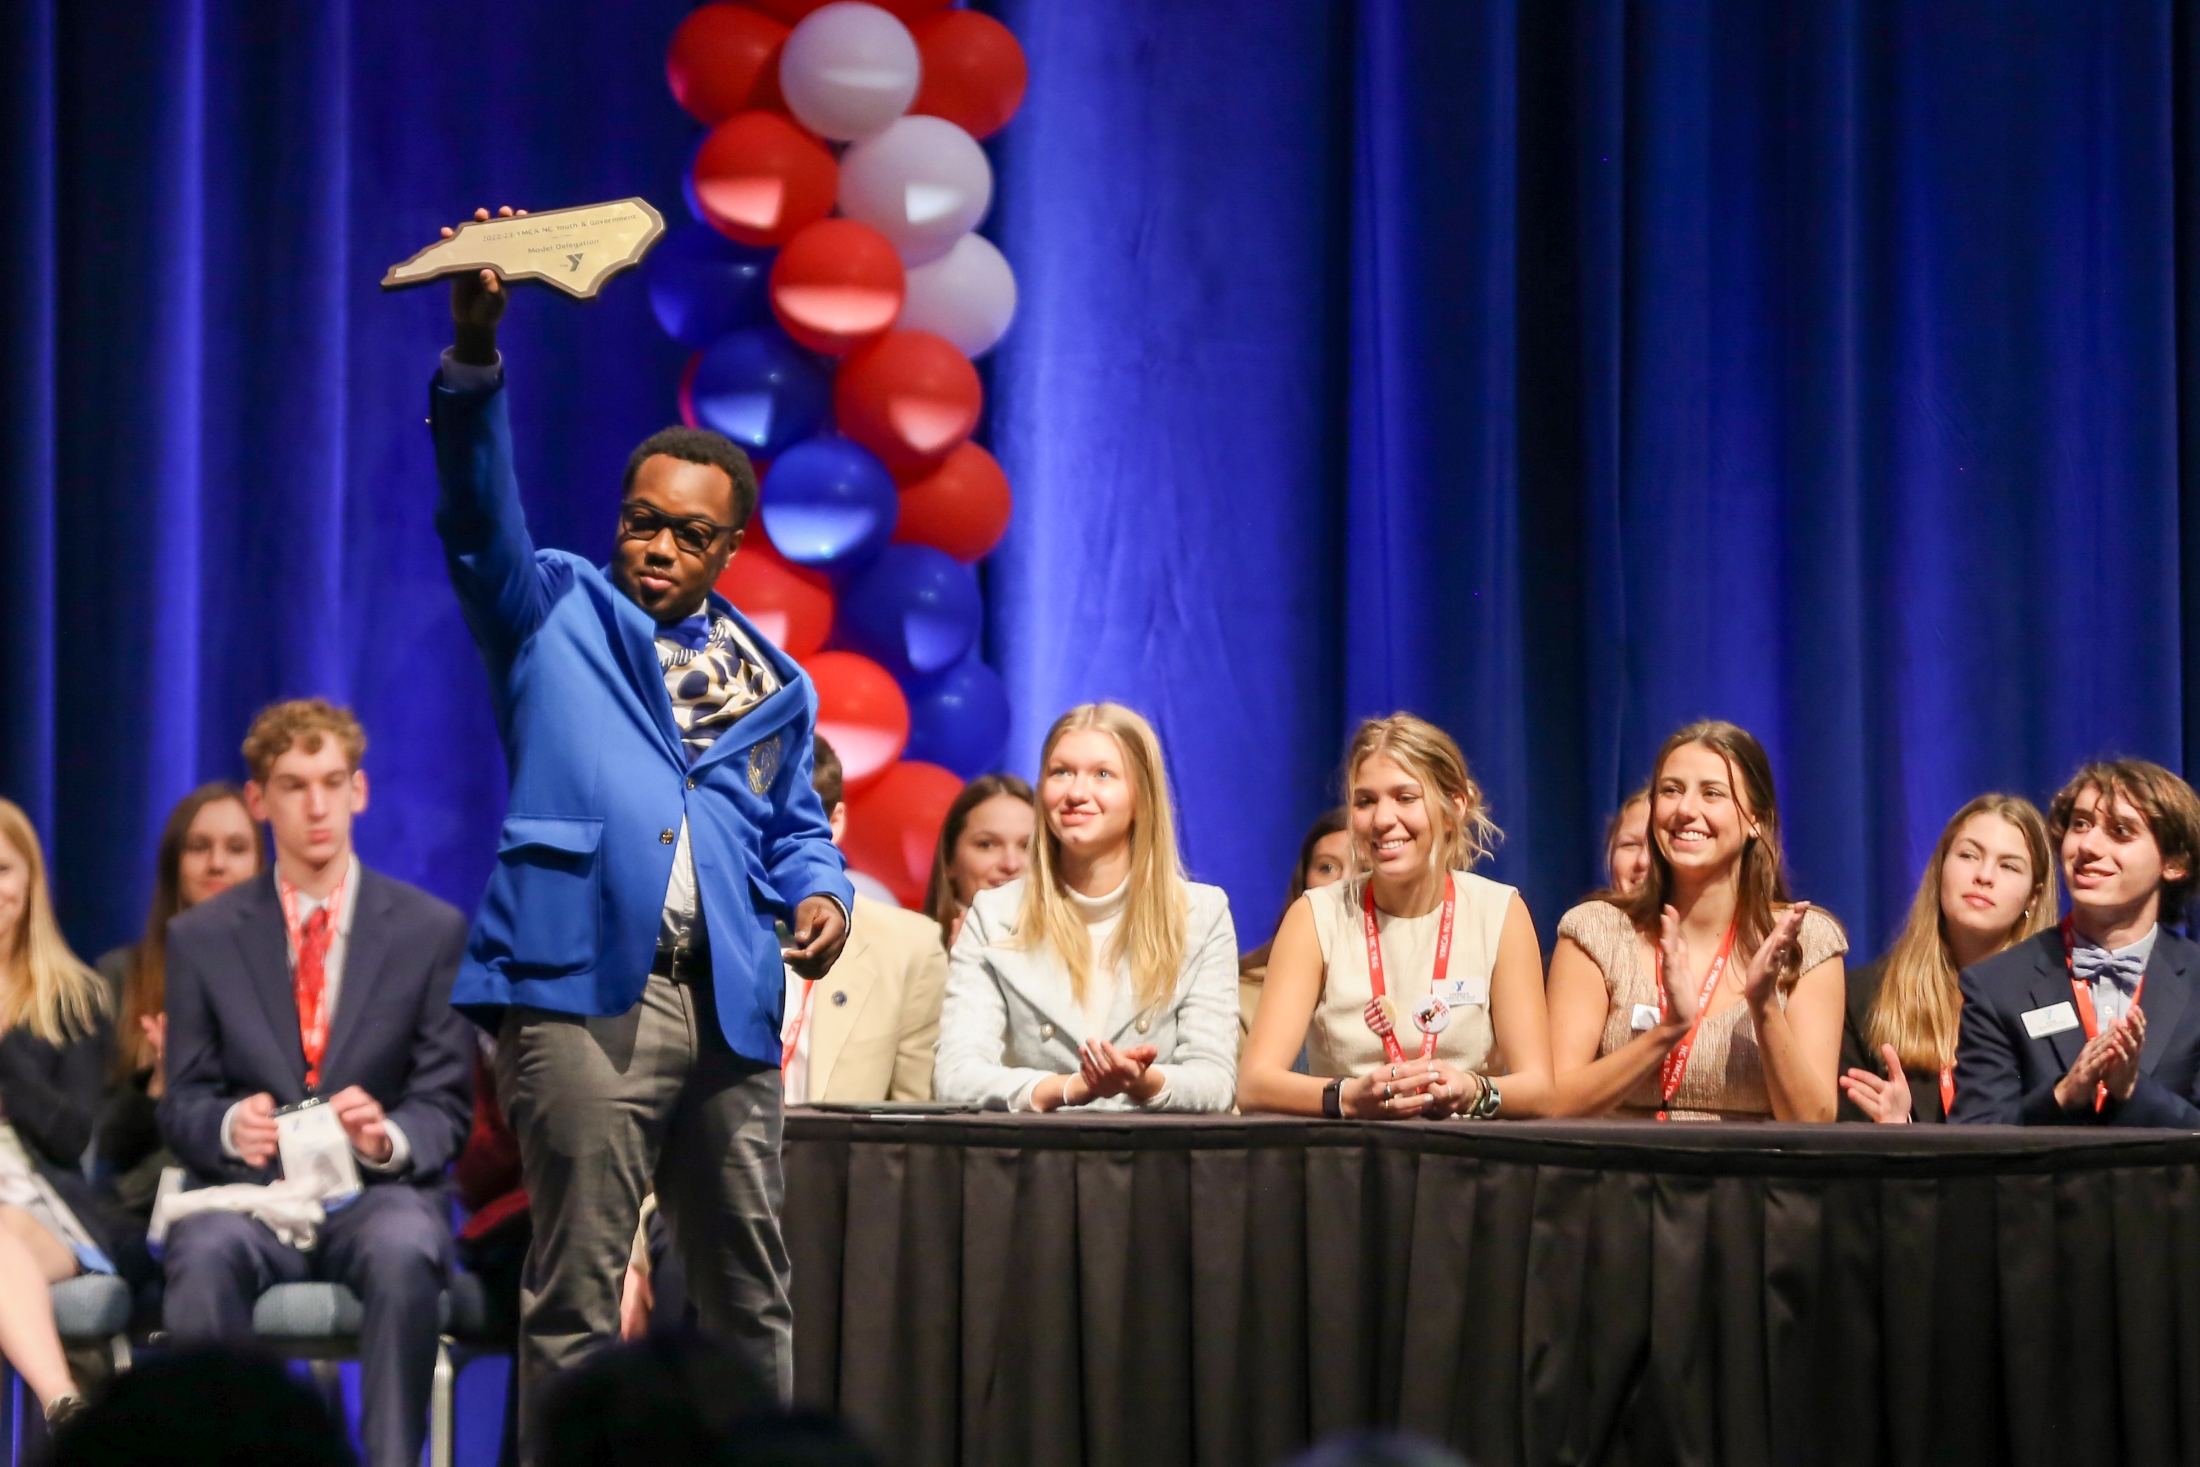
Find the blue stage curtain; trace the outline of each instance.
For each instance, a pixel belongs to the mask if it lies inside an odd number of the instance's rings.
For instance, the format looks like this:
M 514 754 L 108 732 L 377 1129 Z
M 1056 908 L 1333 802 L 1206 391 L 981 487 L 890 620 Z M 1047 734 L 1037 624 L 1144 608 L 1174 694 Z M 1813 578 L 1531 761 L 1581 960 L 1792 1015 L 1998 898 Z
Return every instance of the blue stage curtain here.
M 1075 701 L 1120 696 L 1153 714 L 1169 744 L 1191 865 L 1230 890 L 1246 944 L 1265 938 L 1300 829 L 1334 795 L 1343 740 L 1358 717 L 1412 707 L 1459 735 L 1510 837 L 1492 870 L 1523 888 L 1543 927 L 1597 879 L 1602 820 L 1672 726 L 1710 714 L 1753 727 L 1775 754 L 1797 888 L 1847 920 L 1860 950 L 1882 943 L 1947 812 L 1988 786 L 2044 797 L 2079 758 L 2113 749 L 2184 766 L 2200 720 L 2184 649 L 2200 643 L 2199 525 L 2182 486 L 2200 482 L 2200 127 L 2194 21 L 2170 1 L 1485 1 L 987 0 L 1020 34 L 1033 64 L 1026 109 L 996 140 L 996 236 L 1020 273 L 1022 316 L 988 367 L 990 431 L 1018 495 L 1010 536 L 988 567 L 988 647 L 1016 700 L 1010 765 L 1030 772 L 1046 722 Z M 470 906 L 488 864 L 504 784 L 485 694 L 430 528 L 424 384 L 448 329 L 433 291 L 383 298 L 374 281 L 466 202 L 564 203 L 641 192 L 673 214 L 692 128 L 665 94 L 661 49 L 686 2 L 508 7 L 495 18 L 428 1 L 26 0 L 10 9 L 0 165 L 20 225 L 0 285 L 0 785 L 48 830 L 69 934 L 94 949 L 136 928 L 153 835 L 171 800 L 202 778 L 235 775 L 243 723 L 268 699 L 313 691 L 353 702 L 372 734 L 368 859 Z M 542 541 L 601 556 L 623 453 L 670 416 L 680 357 L 630 283 L 588 307 L 527 295 L 508 332 L 524 483 Z
M 662 50 L 686 0 L 505 9 L 349 0 L 36 0 L 12 6 L 0 109 L 11 256 L 0 276 L 7 345 L 0 390 L 0 791 L 28 806 L 50 843 L 66 930 L 87 953 L 141 928 L 156 834 L 174 798 L 207 777 L 242 778 L 238 747 L 253 711 L 278 697 L 318 694 L 353 704 L 369 730 L 373 801 L 358 830 L 365 859 L 471 908 L 486 876 L 505 789 L 484 678 L 448 586 L 431 520 L 435 486 L 423 413 L 449 313 L 436 289 L 384 296 L 378 277 L 473 203 L 555 206 L 641 193 L 678 219 L 680 172 L 694 129 L 665 90 Z M 626 452 L 672 419 L 683 352 L 656 327 L 643 291 L 626 281 L 589 306 L 524 292 L 506 330 L 524 483 L 540 540 L 604 556 Z
M 1023 316 L 995 363 L 996 434 L 1019 504 L 992 578 L 991 635 L 1018 706 L 1013 757 L 1028 767 L 1050 714 L 1086 697 L 1121 696 L 1156 715 L 1172 753 L 1192 866 L 1231 890 L 1246 944 L 1264 939 L 1300 826 L 1333 797 L 1342 740 L 1359 717 L 1411 708 L 1458 735 L 1510 836 L 1493 872 L 1522 887 L 1543 928 L 1600 878 L 1602 822 L 1672 728 L 1705 715 L 1744 723 L 1774 755 L 1795 888 L 1847 921 L 1861 961 L 1888 937 L 1947 814 L 1989 787 L 2045 798 L 2083 757 L 2121 751 L 2183 767 L 2200 724 L 2182 674 L 2200 619 L 2182 573 L 2200 464 L 2200 213 L 2194 19 L 2168 0 L 1813 3 L 1719 0 L 1254 5 L 1022 0 L 1000 7 L 1033 54 L 1030 101 L 1000 142 L 1003 246 L 1024 280 Z

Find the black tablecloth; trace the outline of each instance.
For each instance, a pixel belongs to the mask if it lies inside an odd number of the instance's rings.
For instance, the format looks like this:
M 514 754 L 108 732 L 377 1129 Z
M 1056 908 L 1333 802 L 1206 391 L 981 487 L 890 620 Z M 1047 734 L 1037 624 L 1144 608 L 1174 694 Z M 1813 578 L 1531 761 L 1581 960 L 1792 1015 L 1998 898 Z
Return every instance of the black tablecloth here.
M 1217 1117 L 852 1117 L 797 1110 L 788 1118 L 786 1225 L 794 1258 L 798 1395 L 851 1414 L 896 1465 L 1268 1463 L 1340 1427 L 1396 1424 L 1455 1444 L 1477 1463 L 2200 1463 L 2200 1134 L 1856 1126 L 1793 1127 L 1585 1123 L 1393 1124 Z

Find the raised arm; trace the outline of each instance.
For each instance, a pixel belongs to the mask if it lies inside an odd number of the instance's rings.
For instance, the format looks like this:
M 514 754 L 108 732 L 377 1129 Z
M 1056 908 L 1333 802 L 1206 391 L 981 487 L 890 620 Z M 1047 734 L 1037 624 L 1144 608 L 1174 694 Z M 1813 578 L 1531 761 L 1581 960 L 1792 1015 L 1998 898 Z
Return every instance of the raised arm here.
M 544 617 L 550 597 L 525 521 L 515 474 L 496 332 L 509 294 L 492 270 L 453 280 L 451 296 L 455 340 L 431 389 L 430 414 L 441 493 L 434 518 L 446 550 L 447 566 L 471 631 L 494 667 L 509 662 Z

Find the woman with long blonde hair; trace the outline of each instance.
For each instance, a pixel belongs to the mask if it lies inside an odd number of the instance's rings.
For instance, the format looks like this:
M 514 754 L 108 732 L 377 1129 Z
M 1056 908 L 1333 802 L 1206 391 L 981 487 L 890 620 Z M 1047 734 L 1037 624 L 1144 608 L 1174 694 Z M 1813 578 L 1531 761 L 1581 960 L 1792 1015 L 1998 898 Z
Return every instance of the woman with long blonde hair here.
M 0 1353 L 24 1378 L 53 1422 L 70 1414 L 77 1399 L 53 1319 L 50 1288 L 86 1269 L 112 1273 L 120 1226 L 94 1203 L 80 1166 L 96 1128 L 110 1056 L 109 998 L 105 982 L 70 951 L 54 919 L 40 843 L 27 815 L 13 803 L 0 799 Z
M 2056 924 L 2059 905 L 2055 855 L 2042 812 L 2022 798 L 1989 792 L 1968 802 L 1946 824 L 1922 876 L 1905 926 L 1882 958 L 1848 976 L 1841 1064 L 1842 1119 L 1889 1123 L 1944 1122 L 1954 1099 L 1953 1066 L 1961 1008 L 1958 973 Z
M 1674 732 L 1659 750 L 1650 784 L 1650 871 L 1635 892 L 1590 899 L 1561 918 L 1549 976 L 1553 1061 L 1572 1113 L 1702 1120 L 1831 1121 L 1835 1118 L 1846 937 L 1832 916 L 1790 899 L 1780 843 L 1777 801 L 1770 761 L 1756 738 L 1732 723 L 1702 720 Z
M 1515 1117 L 1552 1114 L 1553 1094 L 1540 951 L 1529 910 L 1516 890 L 1472 873 L 1500 837 L 1483 794 L 1451 736 L 1423 719 L 1402 713 L 1361 725 L 1344 761 L 1351 861 L 1344 880 L 1308 891 L 1288 909 L 1271 948 L 1265 991 L 1244 1050 L 1238 1100 L 1243 1110 L 1382 1120 Z M 1291 1071 L 1303 1039 L 1311 1074 Z
M 1146 720 L 1121 704 L 1081 704 L 1056 720 L 1043 745 L 1037 796 L 1041 819 L 1028 876 L 975 894 L 951 954 L 934 1078 L 937 1097 L 1014 1110 L 1052 1111 L 1066 1106 L 1201 1111 L 1228 1110 L 1234 1093 L 1237 1028 L 1236 941 L 1225 894 L 1183 875 L 1160 741 Z

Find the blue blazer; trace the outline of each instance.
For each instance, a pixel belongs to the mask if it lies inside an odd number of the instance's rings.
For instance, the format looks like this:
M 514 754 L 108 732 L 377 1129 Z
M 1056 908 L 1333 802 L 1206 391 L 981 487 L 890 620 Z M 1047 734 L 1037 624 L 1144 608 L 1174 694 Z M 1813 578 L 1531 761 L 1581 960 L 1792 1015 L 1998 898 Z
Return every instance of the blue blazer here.
M 2087 1039 L 2081 1026 L 2036 1038 L 2027 1034 L 2023 1014 L 2072 1002 L 2073 995 L 2059 930 L 2051 928 L 1964 971 L 1959 977 L 1963 1003 L 1954 1071 L 1955 1099 L 1951 1122 L 2041 1125 L 2109 1125 L 2200 1129 L 2200 1005 L 2192 1002 L 2196 981 L 2200 981 L 2200 946 L 2164 927 L 2160 930 L 2146 970 L 2142 999 L 2148 1027 L 2134 1094 L 2120 1105 L 2112 1099 L 2098 1115 L 2089 1104 L 2068 1112 L 2056 1104 L 2052 1090 L 2074 1064 Z
M 355 1083 L 369 1092 L 406 1135 L 412 1156 L 401 1176 L 361 1169 L 363 1182 L 436 1183 L 467 1138 L 471 1122 L 473 1034 L 449 1002 L 467 931 L 463 915 L 435 897 L 364 867 L 317 1093 L 331 1096 Z M 272 1181 L 277 1168 L 252 1168 L 222 1152 L 219 1137 L 221 1118 L 237 1100 L 265 1091 L 282 1107 L 306 1099 L 306 1073 L 285 922 L 272 871 L 177 915 L 168 928 L 165 986 L 167 1088 L 157 1107 L 162 1136 L 191 1172 L 207 1183 Z
M 713 593 L 712 608 L 733 616 L 769 660 L 783 685 L 689 764 L 655 652 L 656 622 L 595 567 L 571 553 L 535 549 L 520 506 L 503 385 L 455 391 L 438 378 L 431 390 L 431 415 L 441 492 L 436 518 L 453 584 L 488 671 L 510 778 L 508 813 L 453 1000 L 487 1028 L 513 1003 L 579 1015 L 621 1015 L 638 1002 L 653 963 L 680 822 L 687 819 L 722 1031 L 733 1051 L 762 1064 L 778 1066 L 785 977 L 774 923 L 810 895 L 830 895 L 852 910 L 853 892 L 811 781 L 816 695 L 802 670 Z

